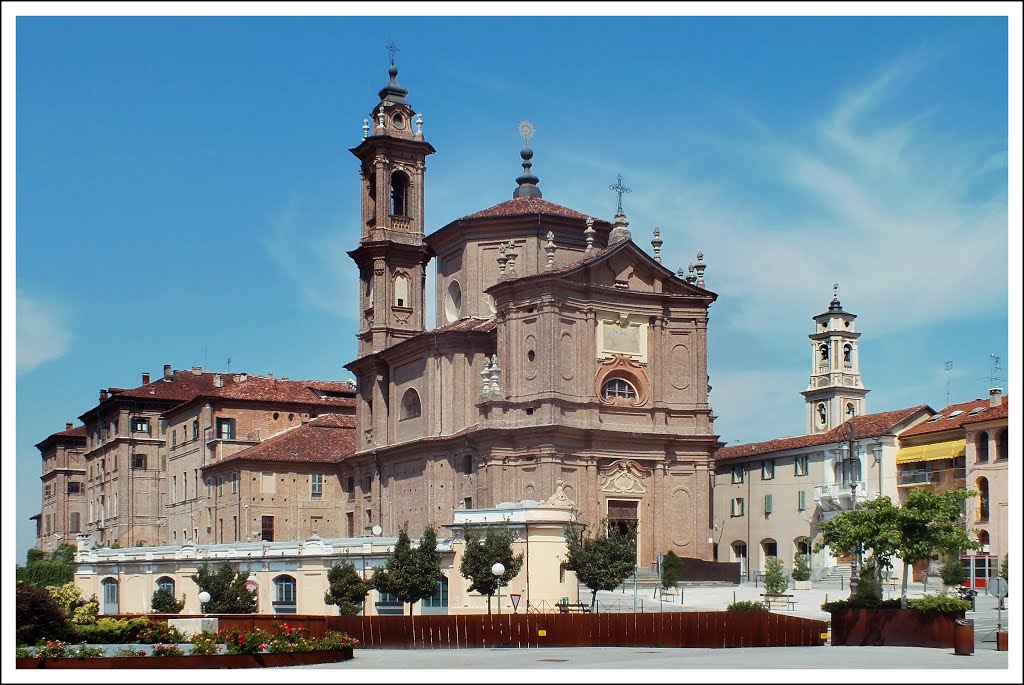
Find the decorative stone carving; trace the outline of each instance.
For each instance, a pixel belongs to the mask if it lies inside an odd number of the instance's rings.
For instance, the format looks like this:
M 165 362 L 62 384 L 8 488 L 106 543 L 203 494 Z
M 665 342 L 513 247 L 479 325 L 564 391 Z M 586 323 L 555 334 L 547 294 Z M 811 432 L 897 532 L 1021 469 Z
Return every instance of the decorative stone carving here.
M 599 475 L 601 483 L 601 491 L 608 494 L 621 495 L 645 495 L 647 491 L 644 481 L 652 475 L 653 471 L 632 460 L 617 460 L 611 464 L 599 469 Z
M 602 404 L 613 406 L 625 406 L 640 407 L 647 403 L 650 395 L 650 382 L 642 365 L 623 354 L 614 354 L 611 359 L 600 360 L 595 381 L 595 391 Z M 603 387 L 606 382 L 620 377 L 631 384 L 636 391 L 636 397 L 628 397 L 606 396 L 602 391 Z
M 576 503 L 569 499 L 564 490 L 564 484 L 562 479 L 556 479 L 556 489 L 553 495 L 543 502 L 542 506 L 569 508 L 576 509 Z

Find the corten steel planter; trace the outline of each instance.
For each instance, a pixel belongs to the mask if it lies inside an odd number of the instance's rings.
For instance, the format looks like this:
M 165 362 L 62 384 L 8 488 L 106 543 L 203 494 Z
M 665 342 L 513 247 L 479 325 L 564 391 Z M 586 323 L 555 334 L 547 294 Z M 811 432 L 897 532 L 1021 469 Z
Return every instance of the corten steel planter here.
M 152 669 L 200 669 L 253 668 L 292 666 L 346 661 L 353 658 L 353 647 L 336 650 L 282 653 L 202 655 L 192 656 L 135 657 L 49 658 L 39 659 L 32 657 L 16 659 L 16 668 L 23 669 Z
M 904 646 L 938 648 L 952 648 L 954 644 L 954 632 L 955 620 L 964 617 L 964 613 L 950 614 L 904 609 L 839 609 L 831 613 L 832 626 L 831 633 L 833 646 Z

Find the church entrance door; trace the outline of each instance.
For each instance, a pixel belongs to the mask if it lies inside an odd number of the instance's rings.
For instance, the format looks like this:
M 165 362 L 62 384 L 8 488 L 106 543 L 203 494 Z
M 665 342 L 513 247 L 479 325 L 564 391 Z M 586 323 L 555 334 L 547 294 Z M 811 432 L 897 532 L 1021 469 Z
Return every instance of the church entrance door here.
M 639 524 L 638 513 L 638 501 L 624 500 L 608 500 L 608 518 L 609 534 L 617 533 L 627 535 L 631 538 L 634 557 L 634 563 L 636 563 L 638 551 L 637 541 Z

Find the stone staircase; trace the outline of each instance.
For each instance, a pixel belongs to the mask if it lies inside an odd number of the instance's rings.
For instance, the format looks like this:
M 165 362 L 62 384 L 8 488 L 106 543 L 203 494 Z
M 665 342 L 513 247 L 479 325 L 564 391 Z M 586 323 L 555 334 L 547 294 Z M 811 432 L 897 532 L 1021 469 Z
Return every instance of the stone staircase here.
M 825 571 L 823 575 L 817 579 L 822 582 L 848 582 L 850 577 L 851 567 L 849 563 L 838 563 Z

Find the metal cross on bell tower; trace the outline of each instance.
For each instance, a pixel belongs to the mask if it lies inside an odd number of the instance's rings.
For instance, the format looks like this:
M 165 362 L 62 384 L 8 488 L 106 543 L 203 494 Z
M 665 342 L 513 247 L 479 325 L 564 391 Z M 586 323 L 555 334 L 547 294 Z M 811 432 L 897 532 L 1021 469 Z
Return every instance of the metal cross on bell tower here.
M 622 204 L 622 194 L 631 192 L 631 188 L 625 187 L 622 183 L 622 178 L 621 174 L 618 174 L 617 179 L 617 184 L 609 186 L 609 189 L 615 191 L 617 195 L 617 204 L 616 215 L 623 215 Z
M 388 40 L 390 41 L 385 46 L 389 54 L 389 61 L 390 65 L 394 66 L 395 62 L 395 54 L 400 51 L 396 44 L 392 40 Z

